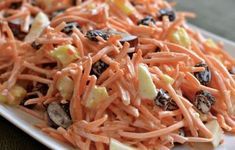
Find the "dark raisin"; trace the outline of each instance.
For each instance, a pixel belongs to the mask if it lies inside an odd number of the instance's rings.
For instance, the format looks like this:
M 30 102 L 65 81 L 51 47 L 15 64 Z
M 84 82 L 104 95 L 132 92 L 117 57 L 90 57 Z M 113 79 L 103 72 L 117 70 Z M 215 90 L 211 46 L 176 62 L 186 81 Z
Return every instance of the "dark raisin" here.
M 72 5 L 75 6 L 77 5 L 77 0 L 70 0 L 72 1 Z
M 132 59 L 135 52 L 135 51 L 131 52 L 128 52 L 127 54 L 130 58 L 131 59 Z
M 53 11 L 50 17 L 51 20 L 55 17 L 61 14 L 66 10 L 64 9 L 58 9 L 60 10 Z
M 70 109 L 70 103 L 66 102 L 68 103 L 62 103 L 60 104 L 63 109 L 68 115 L 70 118 L 71 119 L 70 111 L 69 107 Z
M 160 47 L 156 47 L 155 51 L 153 52 L 161 52 L 161 48 Z
M 130 44 L 130 48 L 134 48 L 134 51 L 133 52 L 129 52 L 127 53 L 130 58 L 132 58 L 134 53 L 136 52 L 136 47 L 137 49 L 138 43 L 139 41 L 137 36 L 129 35 L 123 35 L 122 39 L 120 39 L 120 43 L 123 45 L 126 41 L 127 42 Z
M 21 105 L 27 108 L 32 109 L 36 106 L 36 104 L 24 105 L 25 102 L 30 99 L 38 98 L 38 95 L 36 94 L 30 94 L 32 95 L 28 95 L 20 102 L 20 106 Z
M 39 50 L 42 46 L 43 45 L 35 41 L 31 43 L 31 45 L 35 50 Z
M 103 38 L 105 40 L 107 40 L 109 38 L 109 34 L 108 33 L 101 30 L 90 30 L 86 33 L 86 37 L 92 41 L 98 42 L 97 36 L 99 36 Z
M 169 20 L 169 21 L 173 21 L 177 18 L 176 17 L 174 10 L 170 9 L 162 9 L 159 11 L 159 15 L 158 19 L 161 21 L 162 21 L 164 16 L 168 16 Z
M 160 89 L 155 99 L 154 100 L 156 105 L 160 107 L 164 110 L 167 110 L 172 111 L 178 109 L 178 107 L 176 103 L 174 101 L 170 96 L 167 91 L 166 91 L 162 89 Z
M 11 14 L 7 12 L 6 11 L 3 15 L 3 17 L 5 17 L 6 18 L 11 16 L 13 14 Z
M 77 28 L 77 29 L 81 30 L 81 26 L 76 22 L 71 22 L 67 23 L 65 27 L 62 29 L 62 32 L 68 35 L 71 35 L 73 32 L 73 28 Z
M 21 8 L 22 4 L 22 2 L 12 2 L 9 7 L 11 9 L 17 9 Z
M 184 129 L 185 128 L 181 128 L 178 130 L 178 134 L 181 136 L 185 137 L 186 135 Z
M 50 87 L 46 84 L 41 83 L 37 83 L 36 86 L 31 90 L 34 91 L 38 91 L 44 95 L 46 95 L 49 88 Z
M 137 25 L 142 25 L 149 26 L 151 22 L 152 23 L 155 24 L 156 23 L 155 19 L 151 16 L 146 16 L 146 17 L 138 21 Z
M 98 79 L 99 77 L 99 76 L 110 66 L 101 60 L 100 60 L 98 61 L 92 65 L 91 74 L 91 75 L 95 75 Z
M 196 64 L 195 67 L 203 67 L 206 69 L 203 71 L 199 72 L 195 72 L 194 75 L 198 80 L 201 84 L 206 86 L 210 83 L 211 79 L 211 72 L 208 66 L 208 65 L 203 62 L 202 63 Z
M 53 63 L 45 63 L 41 65 L 42 67 L 43 68 L 48 69 L 52 69 L 56 67 L 57 67 L 57 63 L 55 62 L 51 62 Z
M 214 96 L 212 96 L 209 92 L 201 90 L 197 92 L 196 91 L 195 97 L 194 104 L 197 108 L 199 110 L 203 113 L 208 113 L 210 110 L 212 106 L 215 102 L 215 100 Z
M 235 67 L 232 67 L 232 68 L 228 70 L 230 74 L 234 75 L 235 73 Z
M 24 40 L 24 39 L 27 34 L 28 33 L 26 33 L 22 31 L 21 30 L 20 24 L 17 24 L 9 22 L 8 24 L 10 28 L 12 31 L 12 32 L 17 39 L 20 40 Z
M 49 122 L 50 126 L 56 128 L 60 127 L 67 128 L 72 124 L 72 121 L 68 114 L 66 113 L 64 109 L 61 105 L 62 104 L 55 102 L 53 102 L 49 104 L 47 108 L 47 112 L 49 120 Z
M 119 40 L 121 44 L 125 44 L 123 43 L 128 42 L 130 44 L 130 48 L 135 47 L 138 45 L 138 41 L 139 41 L 137 36 L 130 35 L 126 35 L 122 37 L 123 38 Z

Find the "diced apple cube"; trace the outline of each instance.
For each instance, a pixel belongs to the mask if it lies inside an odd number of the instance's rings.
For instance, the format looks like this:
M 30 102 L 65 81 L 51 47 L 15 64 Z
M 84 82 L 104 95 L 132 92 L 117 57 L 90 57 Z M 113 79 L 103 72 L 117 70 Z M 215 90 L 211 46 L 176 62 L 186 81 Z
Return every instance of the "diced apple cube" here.
M 118 141 L 118 140 L 111 138 L 109 148 L 109 150 L 136 150 L 136 149 L 129 146 Z
M 18 85 L 16 85 L 12 87 L 9 92 L 13 97 L 15 99 L 12 101 L 8 101 L 7 96 L 6 96 L 1 93 L 0 94 L 0 102 L 1 102 L 11 105 L 16 105 L 20 104 L 20 103 L 24 98 L 26 96 L 27 92 L 24 88 Z
M 129 15 L 132 13 L 133 13 L 134 9 L 135 8 L 131 5 L 129 1 L 125 0 L 111 0 L 111 2 L 112 2 L 121 10 L 126 14 Z
M 33 22 L 29 32 L 25 38 L 25 40 L 24 38 L 25 42 L 31 42 L 35 41 L 39 36 L 40 38 L 40 36 L 44 30 L 50 23 L 49 19 L 48 19 L 47 15 L 42 12 L 39 12 L 35 18 Z
M 146 99 L 153 100 L 157 95 L 157 90 L 154 84 L 150 73 L 147 67 L 143 64 L 139 64 L 138 69 L 138 75 L 139 87 L 139 91 L 141 98 Z
M 190 37 L 184 28 L 181 27 L 175 31 L 174 32 L 170 34 L 170 41 L 174 43 L 178 44 L 187 48 L 189 48 L 191 45 L 191 39 Z
M 89 95 L 86 103 L 86 107 L 90 109 L 94 109 L 95 108 L 105 100 L 109 96 L 107 91 L 105 87 L 94 86 L 94 87 L 91 91 Z
M 58 47 L 51 51 L 51 56 L 58 60 L 63 66 L 66 66 L 72 62 L 79 58 L 79 53 L 78 53 L 76 48 L 73 46 L 69 44 L 67 45 L 63 45 Z
M 61 76 L 57 81 L 56 87 L 62 97 L 67 100 L 71 99 L 73 92 L 74 88 L 74 84 L 72 79 L 70 77 L 66 76 Z

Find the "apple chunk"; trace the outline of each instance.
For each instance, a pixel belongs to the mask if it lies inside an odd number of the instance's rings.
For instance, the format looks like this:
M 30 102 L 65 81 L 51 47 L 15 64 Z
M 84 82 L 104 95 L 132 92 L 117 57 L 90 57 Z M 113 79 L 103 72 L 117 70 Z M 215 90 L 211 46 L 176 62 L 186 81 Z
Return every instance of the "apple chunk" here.
M 154 84 L 150 73 L 147 67 L 143 64 L 139 64 L 138 69 L 138 75 L 139 87 L 139 91 L 141 98 L 146 99 L 152 100 L 157 96 L 157 92 L 158 93 L 156 88 Z
M 46 14 L 42 13 L 44 12 L 39 12 L 35 18 L 33 22 L 29 32 L 25 38 L 24 40 L 25 42 L 29 42 L 30 43 L 34 41 L 41 35 L 43 31 L 50 23 L 49 19 Z
M 111 150 L 135 150 L 135 148 L 133 148 L 120 142 L 116 140 L 111 138 L 109 148 Z
M 105 87 L 94 86 L 91 91 L 87 99 L 85 106 L 90 109 L 94 109 L 105 100 L 109 96 L 107 91 Z

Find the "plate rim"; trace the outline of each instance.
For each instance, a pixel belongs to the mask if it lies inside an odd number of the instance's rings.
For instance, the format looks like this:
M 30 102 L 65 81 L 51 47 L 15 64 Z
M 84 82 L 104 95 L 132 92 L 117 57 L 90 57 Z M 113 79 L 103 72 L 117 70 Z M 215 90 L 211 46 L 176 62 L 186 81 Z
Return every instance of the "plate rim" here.
M 39 129 L 35 127 L 34 127 L 28 122 L 20 118 L 16 118 L 10 114 L 14 113 L 9 109 L 16 109 L 1 103 L 0 104 L 0 115 L 4 118 L 10 122 L 15 126 L 20 129 L 27 134 L 42 144 L 51 149 L 62 150 L 70 149 L 74 149 L 66 144 L 50 137 L 50 136 L 44 133 Z M 225 45 L 229 45 L 235 49 L 235 42 L 232 41 L 220 36 L 201 28 L 192 24 L 188 23 L 187 23 L 189 26 L 199 31 L 200 31 L 201 34 L 207 37 L 209 37 L 217 41 L 221 41 L 224 42 Z M 23 113 L 28 114 L 26 113 L 21 110 Z M 36 117 L 30 116 L 34 118 Z M 31 127 L 30 128 L 30 129 L 27 128 Z

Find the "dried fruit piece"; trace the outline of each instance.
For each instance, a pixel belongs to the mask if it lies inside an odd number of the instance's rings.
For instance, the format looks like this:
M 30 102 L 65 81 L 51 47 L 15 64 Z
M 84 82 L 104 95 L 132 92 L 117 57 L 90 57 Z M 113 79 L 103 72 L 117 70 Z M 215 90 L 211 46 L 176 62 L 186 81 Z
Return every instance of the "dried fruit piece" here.
M 101 30 L 90 30 L 86 33 L 86 37 L 92 41 L 98 42 L 97 36 L 99 36 L 103 38 L 105 40 L 107 40 L 109 38 L 109 34 L 108 33 Z
M 101 60 L 100 60 L 98 61 L 92 65 L 91 74 L 91 75 L 95 75 L 98 79 L 99 77 L 99 76 L 110 66 Z
M 124 36 L 119 40 L 121 44 L 125 44 L 123 43 L 128 42 L 129 43 L 131 48 L 134 47 L 136 47 L 138 44 L 138 37 L 133 35 L 126 35 Z
M 22 2 L 12 2 L 9 7 L 11 9 L 17 9 L 21 8 L 22 4 Z
M 42 46 L 43 45 L 35 41 L 34 40 L 31 44 L 31 45 L 35 50 L 39 50 Z
M 20 24 L 17 24 L 10 22 L 8 24 L 14 36 L 19 40 L 23 40 L 27 34 L 28 33 L 26 33 L 22 31 L 21 30 Z
M 50 123 L 52 127 L 57 128 L 59 127 L 68 128 L 72 123 L 70 116 L 69 116 L 61 105 L 62 104 L 60 104 L 56 102 L 53 102 L 49 104 L 47 108 L 47 112 L 49 119 L 49 123 Z
M 172 111 L 178 109 L 178 107 L 176 103 L 174 101 L 170 96 L 167 91 L 166 91 L 162 89 L 160 89 L 155 99 L 154 100 L 156 105 L 160 107 L 164 110 L 167 110 Z
M 194 103 L 198 110 L 199 110 L 203 113 L 208 113 L 210 110 L 212 106 L 215 102 L 215 100 L 214 96 L 213 96 L 208 92 L 201 90 L 197 92 L 196 93 Z
M 80 30 L 81 28 L 81 26 L 76 22 L 70 22 L 66 24 L 66 25 L 62 30 L 62 32 L 68 35 L 71 35 L 73 32 L 73 28 L 76 28 Z
M 151 16 L 146 16 L 146 17 L 140 20 L 139 20 L 137 24 L 140 25 L 142 25 L 149 26 L 151 22 L 152 23 L 155 24 L 156 23 L 155 19 Z
M 168 9 L 162 9 L 159 11 L 159 15 L 158 19 L 162 21 L 164 16 L 168 16 L 169 20 L 169 21 L 173 21 L 177 18 L 176 17 L 174 10 Z
M 201 84 L 206 86 L 210 83 L 211 79 L 211 72 L 208 66 L 208 65 L 203 62 L 200 63 L 195 65 L 195 67 L 203 67 L 206 69 L 203 71 L 199 72 L 195 72 L 194 75 L 199 81 Z

